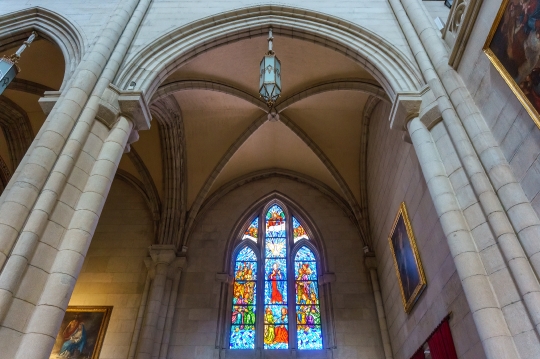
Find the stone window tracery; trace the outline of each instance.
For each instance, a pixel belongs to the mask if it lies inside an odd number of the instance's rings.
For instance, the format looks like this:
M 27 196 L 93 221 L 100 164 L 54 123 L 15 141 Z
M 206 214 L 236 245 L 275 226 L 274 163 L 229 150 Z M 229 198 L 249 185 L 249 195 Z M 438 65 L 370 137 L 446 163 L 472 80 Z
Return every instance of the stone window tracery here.
M 293 349 L 300 350 L 323 350 L 323 325 L 319 290 L 320 262 L 316 243 L 310 239 L 310 235 L 296 215 L 291 214 L 286 206 L 273 200 L 260 212 L 253 216 L 242 232 L 231 257 L 232 284 L 227 342 L 228 349 L 256 349 L 261 348 L 265 350 Z

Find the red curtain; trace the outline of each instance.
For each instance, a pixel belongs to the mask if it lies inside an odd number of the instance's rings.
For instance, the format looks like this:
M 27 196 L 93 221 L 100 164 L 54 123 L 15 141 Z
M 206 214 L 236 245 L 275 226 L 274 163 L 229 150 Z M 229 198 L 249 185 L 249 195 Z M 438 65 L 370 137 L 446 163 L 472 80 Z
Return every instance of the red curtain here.
M 425 356 L 424 351 L 422 346 L 411 358 L 412 359 L 425 359 Z
M 428 344 L 430 349 L 432 358 L 435 359 L 457 359 L 457 356 L 452 337 L 449 325 L 448 320 L 444 320 L 437 330 L 436 330 L 428 340 Z M 416 356 L 412 358 L 417 359 Z

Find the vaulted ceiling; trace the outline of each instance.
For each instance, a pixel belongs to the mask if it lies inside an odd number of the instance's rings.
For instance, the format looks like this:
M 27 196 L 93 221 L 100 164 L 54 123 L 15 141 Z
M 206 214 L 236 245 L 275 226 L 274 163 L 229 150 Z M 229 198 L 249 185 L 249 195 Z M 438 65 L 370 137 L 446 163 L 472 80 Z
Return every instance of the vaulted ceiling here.
M 266 37 L 257 37 L 228 44 L 203 53 L 170 75 L 163 83 L 154 98 L 166 99 L 175 103 L 175 110 L 181 121 L 183 137 L 183 174 L 174 178 L 167 176 L 166 150 L 159 122 L 155 118 L 149 131 L 141 131 L 139 141 L 133 144 L 134 153 L 124 156 L 120 164 L 120 173 L 126 173 L 143 183 L 154 182 L 146 190 L 154 189 L 158 202 L 165 203 L 170 186 L 182 187 L 184 215 L 188 212 L 192 223 L 205 202 L 226 185 L 254 173 L 288 172 L 314 181 L 347 202 L 352 213 L 362 197 L 361 190 L 362 115 L 370 94 L 384 99 L 379 86 L 366 70 L 350 58 L 318 44 L 276 35 L 274 42 L 274 49 L 282 64 L 283 93 L 277 104 L 280 120 L 268 121 L 266 105 L 258 98 L 259 63 L 267 48 Z M 62 82 L 64 63 L 61 52 L 51 43 L 45 40 L 37 40 L 25 53 L 20 64 L 23 70 L 17 78 L 39 84 L 44 88 L 58 90 Z M 6 90 L 4 96 L 26 111 L 34 134 L 38 131 L 45 118 L 37 102 L 40 96 L 26 91 Z M 7 161 L 9 154 L 4 138 L 0 138 L 0 155 Z M 13 53 L 16 47 L 0 55 Z M 161 106 L 159 100 L 152 106 Z

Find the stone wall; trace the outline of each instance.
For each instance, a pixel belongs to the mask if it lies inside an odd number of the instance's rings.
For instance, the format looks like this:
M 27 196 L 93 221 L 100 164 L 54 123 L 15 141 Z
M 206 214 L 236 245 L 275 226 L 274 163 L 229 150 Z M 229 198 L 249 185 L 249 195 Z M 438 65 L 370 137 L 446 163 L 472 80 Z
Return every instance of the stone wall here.
M 378 260 L 378 272 L 390 336 L 395 359 L 409 359 L 448 313 L 452 313 L 450 323 L 457 352 L 460 359 L 481 359 L 485 357 L 450 251 L 412 145 L 401 140 L 402 132 L 389 129 L 389 108 L 385 105 L 379 104 L 373 113 L 369 128 L 368 151 L 368 197 L 371 232 L 375 252 Z M 388 241 L 393 222 L 402 201 L 405 201 L 427 280 L 427 287 L 409 314 L 404 313 L 399 286 Z
M 195 227 L 189 242 L 188 265 L 182 275 L 169 355 L 177 359 L 211 358 L 217 354 L 216 340 L 221 283 L 216 281 L 215 274 L 223 271 L 227 241 L 234 226 L 250 205 L 260 198 L 276 190 L 288 197 L 307 212 L 320 231 L 325 245 L 329 270 L 336 274 L 336 280 L 331 286 L 335 328 L 336 347 L 333 358 L 366 358 L 379 359 L 384 357 L 371 285 L 362 259 L 362 246 L 357 230 L 340 208 L 330 199 L 311 187 L 294 181 L 282 178 L 271 178 L 247 184 L 227 194 L 208 210 Z
M 307 2 L 298 0 L 280 1 L 271 0 L 263 2 L 257 1 L 207 1 L 203 7 L 199 1 L 188 1 L 154 0 L 137 35 L 128 55 L 127 59 L 136 54 L 145 46 L 174 29 L 198 20 L 221 13 L 248 7 L 257 7 L 261 5 L 274 5 L 278 8 L 283 5 L 314 11 L 334 16 L 367 28 L 385 39 L 394 45 L 407 56 L 412 59 L 412 55 L 389 5 L 386 1 L 352 0 L 336 2 L 332 1 L 319 1 Z M 118 1 L 91 0 L 83 3 L 79 1 L 56 1 L 38 0 L 31 3 L 17 0 L 3 0 L 0 15 L 15 11 L 26 9 L 32 6 L 39 6 L 49 9 L 62 15 L 81 28 L 89 43 L 92 43 L 95 37 L 113 13 Z
M 114 180 L 113 184 L 72 296 L 69 305 L 94 306 L 113 306 L 112 314 L 99 359 L 127 359 L 130 344 L 145 283 L 147 272 L 143 259 L 148 256 L 148 248 L 153 242 L 153 231 L 151 215 L 143 198 L 132 186 L 120 180 Z
M 524 192 L 538 214 L 540 214 L 540 131 L 499 73 L 490 62 L 488 58 L 482 50 L 495 17 L 501 4 L 501 0 L 485 0 L 482 5 L 459 67 L 458 71 L 502 150 Z

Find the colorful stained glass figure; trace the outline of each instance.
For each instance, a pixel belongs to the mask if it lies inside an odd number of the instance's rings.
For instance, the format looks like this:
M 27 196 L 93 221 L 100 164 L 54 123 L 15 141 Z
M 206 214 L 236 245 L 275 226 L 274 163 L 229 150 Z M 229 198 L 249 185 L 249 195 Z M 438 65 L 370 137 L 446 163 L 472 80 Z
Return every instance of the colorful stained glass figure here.
M 286 257 L 286 238 L 282 237 L 267 237 L 266 244 L 265 254 L 266 258 L 281 258 Z
M 230 345 L 230 349 L 255 349 L 256 293 L 257 258 L 253 250 L 249 247 L 244 247 L 236 256 L 234 275 L 231 324 Z
M 284 212 L 277 204 L 271 206 L 266 215 L 265 250 L 265 287 L 264 304 L 265 308 L 264 317 L 264 349 L 287 349 L 289 340 L 287 300 L 287 259 L 286 220 Z
M 306 245 L 298 250 L 295 256 L 295 261 L 294 265 L 295 269 L 296 313 L 297 323 L 297 345 L 299 350 L 309 350 L 322 349 L 322 338 L 321 323 L 317 274 L 317 267 L 315 255 Z
M 280 305 L 279 306 L 273 305 L 269 305 L 265 307 L 264 322 L 264 349 L 287 349 L 288 347 L 289 336 L 288 327 L 288 311 L 286 306 Z
M 258 223 L 259 219 L 257 216 L 252 222 L 245 232 L 242 238 L 243 239 L 249 239 L 255 242 L 257 242 L 258 238 Z
M 286 237 L 285 222 L 285 215 L 281 207 L 275 204 L 270 207 L 266 215 L 266 237 Z
M 309 237 L 300 223 L 295 217 L 292 217 L 293 223 L 293 235 L 294 243 L 295 243 L 300 240 L 305 238 L 305 239 L 309 240 Z

